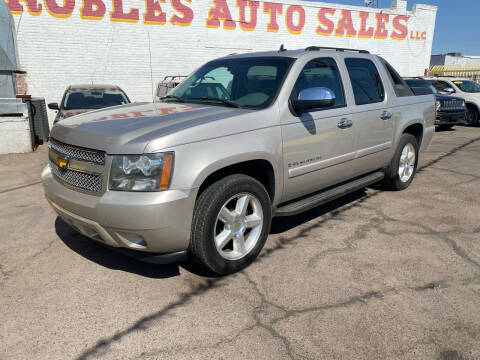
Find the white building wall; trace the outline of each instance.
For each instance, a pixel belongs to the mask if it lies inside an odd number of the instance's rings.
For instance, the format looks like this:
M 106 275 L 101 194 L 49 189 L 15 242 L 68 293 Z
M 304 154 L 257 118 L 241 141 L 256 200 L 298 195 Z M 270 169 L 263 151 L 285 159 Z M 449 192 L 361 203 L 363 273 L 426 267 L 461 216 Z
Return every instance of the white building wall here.
M 147 1 L 133 0 L 123 0 L 123 7 L 126 13 L 131 8 L 139 9 L 139 20 L 132 22 L 117 22 L 111 20 L 110 15 L 115 0 L 102 0 L 107 9 L 105 15 L 97 20 L 81 19 L 82 1 L 74 0 L 75 8 L 66 18 L 53 17 L 46 9 L 46 5 L 54 0 L 36 0 L 43 8 L 35 14 L 27 9 L 26 1 L 7 0 L 11 10 L 18 4 L 23 5 L 23 12 L 13 11 L 17 32 L 17 37 L 21 69 L 26 70 L 30 95 L 46 98 L 47 102 L 59 102 L 66 86 L 76 83 L 111 83 L 120 85 L 134 101 L 152 100 L 152 77 L 155 84 L 166 75 L 186 75 L 208 60 L 231 53 L 278 49 L 282 43 L 287 49 L 303 48 L 311 45 L 367 49 L 386 58 L 404 76 L 422 75 L 429 66 L 437 7 L 416 4 L 411 12 L 406 10 L 406 2 L 402 0 L 394 1 L 392 9 L 378 9 L 323 3 L 288 0 L 274 0 L 283 6 L 282 16 L 278 16 L 279 32 L 267 32 L 269 15 L 264 13 L 265 2 L 259 2 L 258 19 L 255 31 L 244 31 L 239 25 L 239 12 L 235 0 L 226 0 L 236 25 L 234 30 L 206 27 L 206 20 L 215 1 L 184 0 L 176 1 L 193 10 L 194 18 L 189 26 L 174 25 L 169 21 L 174 14 L 181 15 L 172 8 L 172 1 L 159 3 L 166 14 L 167 23 L 163 25 L 150 25 L 143 22 L 142 15 L 145 11 Z M 321 8 L 335 9 L 335 14 L 327 16 L 337 25 L 343 10 L 350 10 L 357 37 L 322 35 L 316 32 L 319 22 L 317 15 Z M 369 12 L 368 26 L 376 26 L 376 13 L 389 14 L 389 22 L 385 25 L 389 35 L 386 39 L 358 38 L 360 27 L 359 11 Z M 300 5 L 305 10 L 306 18 L 305 25 L 299 34 L 292 34 L 287 29 L 285 15 L 290 5 Z M 390 35 L 394 32 L 393 19 L 397 15 L 408 16 L 408 34 L 404 40 L 393 40 Z M 63 1 L 57 0 L 57 4 L 68 4 L 71 0 Z M 49 113 L 52 122 L 54 114 Z
M 478 56 L 453 56 L 447 55 L 445 58 L 445 63 L 442 65 L 463 65 L 472 66 L 476 65 L 480 66 L 480 57 Z

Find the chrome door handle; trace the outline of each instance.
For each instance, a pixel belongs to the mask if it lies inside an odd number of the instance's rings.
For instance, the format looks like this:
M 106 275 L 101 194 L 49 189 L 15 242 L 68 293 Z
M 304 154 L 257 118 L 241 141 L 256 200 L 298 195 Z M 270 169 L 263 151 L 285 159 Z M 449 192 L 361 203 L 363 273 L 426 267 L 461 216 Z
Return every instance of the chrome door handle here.
M 353 121 L 344 119 L 338 123 L 337 126 L 338 128 L 343 129 L 351 128 L 353 125 Z
M 386 111 L 384 111 L 381 116 L 381 119 L 384 120 L 388 120 L 392 118 L 393 116 L 394 115 L 390 112 Z

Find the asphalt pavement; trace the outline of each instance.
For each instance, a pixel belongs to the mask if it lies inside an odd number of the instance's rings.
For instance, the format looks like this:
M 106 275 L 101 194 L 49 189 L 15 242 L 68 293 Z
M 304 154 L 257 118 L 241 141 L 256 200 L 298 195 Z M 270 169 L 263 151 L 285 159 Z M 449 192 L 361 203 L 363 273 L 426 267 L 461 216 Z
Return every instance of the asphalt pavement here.
M 409 359 L 474 360 L 480 358 L 480 128 L 457 127 L 452 131 L 437 132 L 429 151 L 422 155 L 419 171 L 411 187 L 403 192 L 385 192 L 373 187 L 295 217 L 275 219 L 265 248 L 257 261 L 244 271 L 228 277 L 212 277 L 187 263 L 158 266 L 137 262 L 75 233 L 57 217 L 44 198 L 39 176 L 46 161 L 45 146 L 32 154 L 0 156 L 0 346 L 0 359 L 375 359 Z

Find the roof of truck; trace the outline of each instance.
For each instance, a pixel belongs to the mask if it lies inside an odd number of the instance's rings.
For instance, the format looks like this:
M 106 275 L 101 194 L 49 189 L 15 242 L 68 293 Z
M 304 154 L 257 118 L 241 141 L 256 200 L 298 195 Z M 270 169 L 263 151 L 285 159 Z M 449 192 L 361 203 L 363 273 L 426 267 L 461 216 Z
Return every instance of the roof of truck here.
M 299 58 L 313 52 L 351 52 L 356 53 L 369 54 L 369 52 L 365 50 L 357 49 L 353 49 L 318 47 L 313 46 L 307 48 L 291 50 L 280 50 L 260 52 L 240 53 L 235 53 L 225 57 L 230 59 L 231 57 L 238 58 L 263 57 L 282 57 Z
M 441 80 L 460 81 L 471 81 L 471 79 L 461 77 L 447 76 L 430 76 L 428 77 L 424 77 L 424 79 L 429 80 L 436 80 L 441 79 Z
M 104 84 L 75 84 L 69 86 L 68 90 L 74 90 L 74 91 L 79 89 L 84 90 L 84 89 L 91 90 L 96 90 L 115 89 L 120 89 L 120 87 L 116 85 Z

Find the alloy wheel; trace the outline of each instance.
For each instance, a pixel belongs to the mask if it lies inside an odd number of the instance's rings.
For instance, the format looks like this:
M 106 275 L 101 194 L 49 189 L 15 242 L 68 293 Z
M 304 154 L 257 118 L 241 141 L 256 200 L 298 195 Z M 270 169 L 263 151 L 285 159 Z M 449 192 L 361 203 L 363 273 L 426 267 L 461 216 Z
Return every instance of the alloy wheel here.
M 410 143 L 405 145 L 402 151 L 400 158 L 398 173 L 400 180 L 404 183 L 408 182 L 411 178 L 415 170 L 416 160 L 416 154 L 415 147 Z
M 264 221 L 263 216 L 263 211 L 260 202 L 257 197 L 249 193 L 242 193 L 234 196 L 227 201 L 222 207 L 217 217 L 214 230 L 214 240 L 216 249 L 222 257 L 228 260 L 238 260 L 249 254 L 255 246 L 260 238 L 262 231 Z

